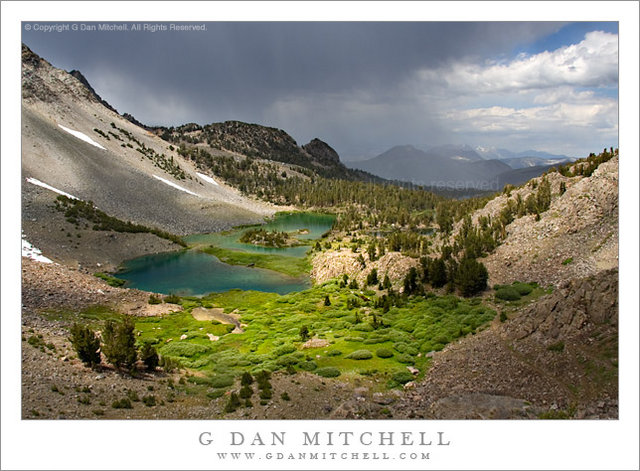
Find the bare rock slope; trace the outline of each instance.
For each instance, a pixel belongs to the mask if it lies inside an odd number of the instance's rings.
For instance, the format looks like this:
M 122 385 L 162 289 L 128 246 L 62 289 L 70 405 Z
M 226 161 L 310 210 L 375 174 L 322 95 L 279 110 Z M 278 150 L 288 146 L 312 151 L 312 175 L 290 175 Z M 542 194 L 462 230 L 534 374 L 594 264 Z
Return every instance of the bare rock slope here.
M 550 174 L 554 196 L 550 207 L 538 221 L 531 215 L 517 219 L 507 227 L 508 235 L 504 243 L 484 261 L 489 271 L 493 283 L 506 283 L 518 279 L 522 281 L 536 281 L 543 284 L 552 284 L 558 286 L 565 281 L 618 267 L 618 156 L 599 166 L 589 178 L 566 178 L 556 173 Z M 558 189 L 561 181 L 565 181 L 567 189 L 561 196 Z
M 220 182 L 216 185 L 200 177 L 193 164 L 182 157 L 162 139 L 132 123 L 107 107 L 75 76 L 54 67 L 23 45 L 22 58 L 22 161 L 23 185 L 32 185 L 26 178 L 33 178 L 83 200 L 91 200 L 102 210 L 113 216 L 180 234 L 217 231 L 240 223 L 257 222 L 274 211 L 269 205 L 243 197 L 240 193 Z

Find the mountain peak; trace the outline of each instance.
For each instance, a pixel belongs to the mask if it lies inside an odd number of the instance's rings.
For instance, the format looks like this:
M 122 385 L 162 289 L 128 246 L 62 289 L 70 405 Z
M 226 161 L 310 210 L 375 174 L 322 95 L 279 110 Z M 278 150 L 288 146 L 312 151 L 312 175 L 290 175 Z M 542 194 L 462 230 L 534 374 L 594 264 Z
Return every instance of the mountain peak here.
M 65 97 L 73 101 L 78 100 L 86 100 L 100 103 L 113 111 L 117 113 L 111 106 L 99 97 L 83 75 L 78 71 L 68 72 L 55 67 L 32 51 L 29 47 L 22 44 L 22 99 L 40 101 L 46 103 L 60 102 Z
M 116 113 L 119 112 L 113 107 L 105 100 L 100 97 L 83 74 L 78 70 L 73 69 L 68 73 L 74 77 L 82 83 L 91 93 L 97 101 L 101 103 L 107 108 Z
M 335 150 L 330 146 L 328 144 L 317 138 L 313 138 L 308 144 L 301 146 L 312 158 L 321 162 L 336 163 L 340 162 L 339 156 Z

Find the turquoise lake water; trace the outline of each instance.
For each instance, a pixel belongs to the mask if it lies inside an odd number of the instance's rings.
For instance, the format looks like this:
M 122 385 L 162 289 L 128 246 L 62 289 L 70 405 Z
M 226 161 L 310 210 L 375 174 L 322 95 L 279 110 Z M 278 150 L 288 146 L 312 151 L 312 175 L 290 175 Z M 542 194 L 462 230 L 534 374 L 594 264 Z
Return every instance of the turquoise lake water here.
M 116 277 L 127 280 L 127 287 L 166 294 L 190 295 L 197 296 L 213 292 L 222 292 L 234 289 L 274 292 L 281 294 L 307 289 L 310 285 L 309 277 L 299 278 L 292 278 L 274 271 L 257 268 L 224 264 L 215 256 L 196 251 L 185 251 L 156 254 L 137 258 L 124 263 L 123 271 L 118 273 Z
M 335 216 L 316 213 L 282 213 L 276 215 L 272 220 L 262 225 L 248 226 L 221 233 L 196 234 L 185 237 L 184 240 L 190 245 L 200 244 L 213 245 L 227 249 L 232 249 L 255 253 L 272 253 L 303 258 L 311 247 L 308 245 L 280 248 L 265 247 L 239 242 L 239 239 L 246 230 L 260 227 L 268 231 L 293 232 L 304 230 L 309 232 L 305 234 L 293 234 L 302 243 L 309 243 L 313 240 L 317 239 L 330 230 L 335 220 Z
M 282 294 L 307 289 L 311 284 L 308 276 L 293 278 L 274 271 L 252 267 L 225 264 L 215 256 L 194 250 L 150 255 L 126 261 L 121 270 L 116 276 L 127 281 L 126 287 L 166 294 L 190 295 L 197 296 L 212 292 L 222 292 L 234 289 L 274 292 Z M 309 242 L 320 237 L 332 228 L 335 216 L 311 213 L 288 213 L 276 215 L 274 219 L 261 226 L 250 226 L 288 232 L 304 230 L 310 233 L 295 235 L 302 242 Z M 200 244 L 215 245 L 225 248 L 252 252 L 275 253 L 288 256 L 304 257 L 310 246 L 287 247 L 282 249 L 262 247 L 238 242 L 239 237 L 251 227 L 243 227 L 225 233 L 205 234 L 198 234 L 185 237 L 185 241 L 190 245 Z

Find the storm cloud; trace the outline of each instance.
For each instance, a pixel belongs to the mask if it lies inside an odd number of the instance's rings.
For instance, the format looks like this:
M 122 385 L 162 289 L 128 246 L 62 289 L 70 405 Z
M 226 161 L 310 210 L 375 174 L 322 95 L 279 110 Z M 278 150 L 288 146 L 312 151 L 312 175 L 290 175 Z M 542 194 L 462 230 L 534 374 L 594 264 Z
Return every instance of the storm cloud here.
M 22 41 L 57 67 L 81 70 L 99 94 L 121 112 L 129 112 L 145 124 L 170 126 L 193 122 L 203 124 L 234 119 L 282 128 L 302 144 L 317 136 L 334 146 L 343 159 L 371 157 L 397 144 L 411 144 L 421 147 L 449 143 L 493 145 L 520 150 L 527 148 L 554 151 L 562 140 L 562 152 L 578 155 L 617 143 L 617 32 L 593 30 L 572 38 L 561 35 L 567 25 L 555 22 L 402 22 L 378 23 L 358 22 L 208 22 L 204 32 L 136 32 L 128 32 L 72 31 L 56 34 L 24 32 Z M 549 37 L 572 41 L 549 46 Z M 545 44 L 546 49 L 535 51 L 536 44 Z

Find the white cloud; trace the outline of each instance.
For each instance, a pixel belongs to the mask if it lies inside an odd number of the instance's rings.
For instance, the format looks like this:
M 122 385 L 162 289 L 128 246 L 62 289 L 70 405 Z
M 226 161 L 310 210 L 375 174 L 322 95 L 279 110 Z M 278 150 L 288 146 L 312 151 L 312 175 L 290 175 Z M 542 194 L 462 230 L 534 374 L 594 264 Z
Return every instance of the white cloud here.
M 617 102 L 613 100 L 598 100 L 590 103 L 557 103 L 549 105 L 525 108 L 513 108 L 498 106 L 460 110 L 444 113 L 443 117 L 453 123 L 457 132 L 482 131 L 496 132 L 509 131 L 550 131 L 568 127 L 589 129 L 593 132 L 617 132 Z
M 558 87 L 558 88 L 543 90 L 534 94 L 532 101 L 535 104 L 571 103 L 583 103 L 592 101 L 597 98 L 594 90 L 584 90 L 578 91 L 570 87 Z
M 457 63 L 442 69 L 418 71 L 418 82 L 426 86 L 435 85 L 448 89 L 452 92 L 466 94 L 515 92 L 545 89 L 561 86 L 586 87 L 616 87 L 618 78 L 618 35 L 595 31 L 586 34 L 585 38 L 580 43 L 563 47 L 551 52 L 547 51 L 530 56 L 522 54 L 512 61 L 504 64 L 493 63 L 483 64 Z
M 418 71 L 405 85 L 407 94 L 413 93 L 425 109 L 434 114 L 456 134 L 468 142 L 487 142 L 516 150 L 519 143 L 524 147 L 550 151 L 562 148 L 567 154 L 580 155 L 585 152 L 596 151 L 602 146 L 618 145 L 618 102 L 616 94 L 618 78 L 618 35 L 595 31 L 588 33 L 579 43 L 533 55 L 521 54 L 509 61 L 498 63 L 494 61 L 481 64 L 457 62 L 442 68 Z

